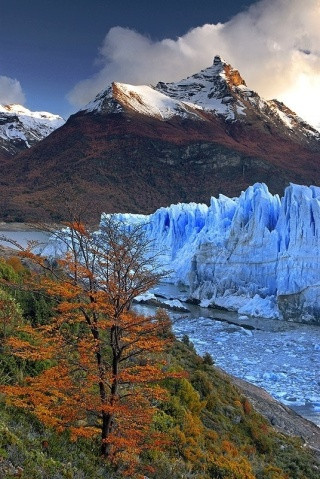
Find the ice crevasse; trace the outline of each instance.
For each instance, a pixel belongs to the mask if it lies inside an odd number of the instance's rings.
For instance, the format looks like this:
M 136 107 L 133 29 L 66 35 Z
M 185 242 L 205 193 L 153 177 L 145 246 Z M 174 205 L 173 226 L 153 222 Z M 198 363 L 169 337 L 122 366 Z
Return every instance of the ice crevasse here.
M 137 223 L 142 225 L 155 250 L 160 252 L 160 257 L 164 267 L 172 271 L 170 280 L 189 286 L 189 296 L 205 306 L 219 306 L 245 314 L 270 318 L 282 318 L 286 320 L 320 323 L 320 187 L 290 184 L 286 189 L 283 198 L 271 194 L 265 184 L 257 183 L 250 187 L 237 198 L 229 198 L 223 195 L 211 199 L 210 206 L 195 203 L 174 205 L 159 209 L 152 215 L 118 214 L 117 218 L 129 226 Z

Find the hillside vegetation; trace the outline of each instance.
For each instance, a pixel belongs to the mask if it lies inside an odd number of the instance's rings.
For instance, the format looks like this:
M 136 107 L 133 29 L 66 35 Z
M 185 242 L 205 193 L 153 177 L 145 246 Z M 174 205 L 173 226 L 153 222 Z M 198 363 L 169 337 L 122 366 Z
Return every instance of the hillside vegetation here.
M 250 403 L 231 383 L 228 379 L 215 368 L 209 355 L 198 357 L 187 337 L 181 342 L 172 339 L 170 346 L 162 354 L 169 371 L 186 371 L 185 377 L 163 379 L 162 386 L 168 391 L 165 400 L 153 402 L 154 415 L 151 427 L 153 431 L 161 433 L 167 438 L 160 448 L 153 448 L 152 444 L 139 455 L 136 471 L 131 477 L 147 477 L 151 479 L 188 479 L 315 479 L 319 477 L 320 465 L 299 439 L 286 437 L 274 431 L 263 417 L 254 411 Z M 85 479 L 102 478 L 119 479 L 125 476 L 125 465 L 120 463 L 115 466 L 99 456 L 99 442 L 96 438 L 72 440 L 67 430 L 60 433 L 40 423 L 30 412 L 6 404 L 4 394 L 0 399 L 0 478 L 7 479 L 18 477 L 29 479 Z M 32 292 L 2 287 L 0 298 L 0 333 L 2 340 L 22 322 L 32 327 L 49 322 L 53 314 L 53 302 L 43 300 L 42 296 Z M 35 376 L 50 366 L 48 361 L 37 362 L 12 356 L 7 348 L 0 345 L 0 381 L 2 385 L 22 383 L 27 375 Z M 16 257 L 0 261 L 0 275 L 3 279 L 18 282 L 30 273 Z

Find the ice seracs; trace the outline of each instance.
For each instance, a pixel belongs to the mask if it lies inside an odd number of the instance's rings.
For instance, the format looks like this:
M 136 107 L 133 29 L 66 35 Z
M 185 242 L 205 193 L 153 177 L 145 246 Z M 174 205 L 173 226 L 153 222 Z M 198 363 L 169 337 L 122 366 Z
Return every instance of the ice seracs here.
M 117 215 L 119 219 L 129 225 L 133 222 L 143 224 L 148 237 L 153 243 L 155 250 L 160 252 L 163 267 L 173 271 L 171 279 L 189 286 L 190 296 L 205 306 L 220 306 L 249 315 L 306 322 L 320 322 L 320 188 L 292 184 L 286 189 L 283 199 L 271 194 L 265 184 L 255 184 L 242 193 L 240 197 L 231 199 L 222 195 L 218 198 L 212 198 L 209 206 L 194 203 L 173 205 L 167 208 L 161 208 L 153 214 L 146 217 L 142 215 Z

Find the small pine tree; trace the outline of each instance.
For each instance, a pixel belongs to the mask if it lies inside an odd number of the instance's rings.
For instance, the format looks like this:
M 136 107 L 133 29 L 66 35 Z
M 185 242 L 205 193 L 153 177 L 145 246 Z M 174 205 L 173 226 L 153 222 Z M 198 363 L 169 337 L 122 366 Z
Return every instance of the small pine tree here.
M 211 357 L 210 353 L 206 352 L 203 356 L 203 363 L 207 365 L 213 365 L 214 363 L 212 356 Z

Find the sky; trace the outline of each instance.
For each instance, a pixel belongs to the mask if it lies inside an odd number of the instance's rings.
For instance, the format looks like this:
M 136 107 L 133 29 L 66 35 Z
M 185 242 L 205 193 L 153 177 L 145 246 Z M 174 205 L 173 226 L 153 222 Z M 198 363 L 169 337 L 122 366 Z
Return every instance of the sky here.
M 267 99 L 276 98 L 284 102 L 301 116 L 315 126 L 320 125 L 320 0 L 112 0 L 0 0 L 0 104 L 20 103 L 33 110 L 46 110 L 67 117 L 94 98 L 97 93 L 113 81 L 141 84 L 154 84 L 160 81 L 176 81 L 210 65 L 217 53 L 239 70 L 249 86 Z

